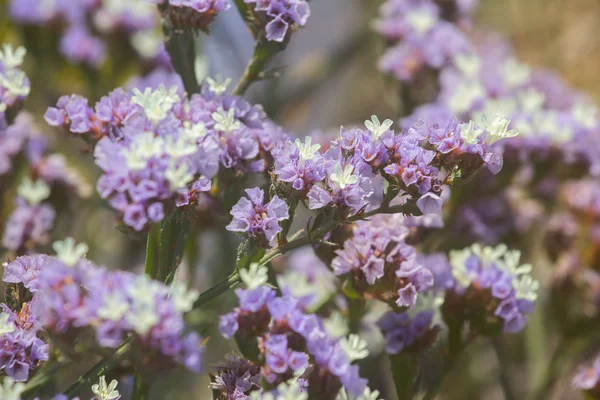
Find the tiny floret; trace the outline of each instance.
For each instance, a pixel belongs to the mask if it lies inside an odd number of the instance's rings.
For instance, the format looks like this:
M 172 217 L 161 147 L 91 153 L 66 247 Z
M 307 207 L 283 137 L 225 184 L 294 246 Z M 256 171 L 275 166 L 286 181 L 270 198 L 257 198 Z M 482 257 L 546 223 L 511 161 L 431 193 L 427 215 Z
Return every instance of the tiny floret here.
M 242 280 L 247 286 L 251 290 L 255 289 L 264 284 L 268 281 L 268 269 L 265 265 L 261 266 L 257 263 L 252 263 L 248 269 L 241 269 L 239 273 Z
M 86 254 L 89 249 L 86 243 L 82 243 L 76 244 L 75 240 L 71 237 L 67 237 L 62 241 L 57 241 L 53 243 L 53 248 L 56 253 L 56 257 L 66 265 L 69 266 L 73 266 Z
M 25 389 L 25 384 L 21 382 L 15 382 L 13 378 L 7 376 L 4 377 L 2 385 L 0 385 L 0 399 L 7 400 L 21 400 L 21 395 Z
M 295 144 L 299 150 L 300 162 L 301 163 L 308 160 L 315 158 L 321 146 L 320 144 L 312 144 L 312 137 L 307 136 L 304 143 L 299 139 L 295 139 Z
M 21 183 L 18 188 L 17 192 L 19 196 L 27 201 L 32 206 L 40 204 L 43 200 L 47 199 L 50 195 L 50 187 L 43 181 L 39 179 L 33 182 L 29 177 L 26 177 Z
M 162 83 L 157 90 L 153 90 L 150 88 L 146 88 L 143 93 L 139 89 L 135 88 L 133 90 L 134 95 L 132 99 L 132 102 L 142 107 L 148 119 L 155 125 L 166 117 L 174 104 L 180 101 L 177 91 L 178 90 L 177 86 L 172 86 L 168 91 Z
M 214 128 L 215 130 L 220 131 L 227 133 L 230 133 L 241 128 L 241 123 L 235 119 L 235 110 L 231 107 L 227 112 L 220 106 L 216 112 L 212 113 L 212 118 L 215 123 Z
M 181 283 L 177 282 L 172 285 L 171 290 L 171 297 L 174 303 L 176 310 L 180 312 L 187 312 L 192 310 L 194 302 L 198 299 L 199 295 L 198 291 L 194 289 L 187 290 L 186 286 Z
M 348 164 L 344 167 L 338 162 L 335 166 L 332 172 L 329 177 L 331 182 L 338 186 L 342 190 L 346 188 L 346 186 L 358 183 L 359 181 L 359 176 L 353 174 L 354 170 L 354 165 Z
M 15 49 L 14 50 L 11 44 L 3 44 L 3 50 L 0 50 L 0 62 L 2 62 L 7 70 L 16 68 L 21 66 L 23 62 L 26 51 L 25 47 L 20 46 Z
M 218 75 L 215 80 L 207 76 L 206 80 L 209 86 L 209 90 L 215 94 L 215 95 L 219 96 L 226 92 L 228 87 L 231 83 L 233 79 L 229 78 L 224 79 Z
M 368 357 L 369 353 L 366 340 L 362 339 L 359 335 L 355 334 L 349 334 L 348 338 L 344 338 L 340 340 L 340 345 L 343 350 L 350 361 L 359 360 Z
M 368 120 L 365 121 L 365 125 L 369 131 L 373 134 L 373 136 L 376 140 L 387 131 L 389 130 L 393 123 L 393 121 L 387 118 L 382 124 L 379 120 L 377 116 L 373 115 L 370 121 Z
M 106 381 L 105 376 L 101 376 L 99 380 L 99 384 L 94 384 L 91 389 L 96 396 L 99 400 L 115 400 L 121 397 L 116 388 L 118 384 L 118 381 L 113 379 L 108 386 Z

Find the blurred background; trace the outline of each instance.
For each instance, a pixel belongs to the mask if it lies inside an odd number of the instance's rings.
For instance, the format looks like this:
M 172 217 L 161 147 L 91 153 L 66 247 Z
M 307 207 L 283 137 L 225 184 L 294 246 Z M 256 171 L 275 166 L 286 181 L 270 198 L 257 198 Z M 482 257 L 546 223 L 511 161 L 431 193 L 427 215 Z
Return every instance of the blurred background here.
M 398 121 L 404 114 L 397 81 L 381 74 L 377 69 L 377 61 L 385 49 L 384 40 L 372 31 L 370 24 L 377 14 L 380 0 L 312 0 L 312 15 L 307 26 L 295 34 L 287 50 L 278 56 L 275 64 L 285 70 L 280 79 L 262 82 L 252 86 L 247 97 L 253 102 L 263 104 L 269 116 L 280 125 L 302 137 L 315 130 L 336 134 L 340 125 L 359 124 L 373 114 Z M 600 34 L 600 2 L 595 0 L 482 0 L 475 17 L 477 25 L 499 32 L 512 43 L 523 62 L 555 71 L 574 87 L 583 91 L 594 101 L 600 100 Z M 31 81 L 32 90 L 24 107 L 34 115 L 41 132 L 47 136 L 55 150 L 65 155 L 68 160 L 92 186 L 100 175 L 85 143 L 46 125 L 42 115 L 61 95 L 77 93 L 94 102 L 114 88 L 124 85 L 134 76 L 143 73 L 134 57 L 127 59 L 130 48 L 116 38 L 108 39 L 109 57 L 98 69 L 79 66 L 69 62 L 58 52 L 59 28 L 14 24 L 8 12 L 8 0 L 0 0 L 0 42 L 26 46 L 28 53 L 24 68 Z M 90 198 L 71 202 L 66 207 L 70 223 L 55 228 L 55 238 L 71 236 L 90 245 L 88 257 L 100 265 L 131 270 L 142 270 L 145 242 L 143 238 L 116 230 L 114 214 L 95 192 Z M 221 75 L 238 80 L 252 52 L 253 41 L 239 15 L 232 10 L 220 15 L 212 26 L 212 35 L 201 34 L 198 41 L 201 57 L 196 67 L 198 77 Z M 504 399 L 496 378 L 498 365 L 486 342 L 473 345 L 447 382 L 444 399 Z M 202 233 L 197 239 L 197 262 L 179 270 L 200 290 L 205 290 L 228 275 L 234 266 L 235 246 L 222 228 Z M 541 375 L 549 358 L 539 340 L 554 340 L 553 336 L 537 336 L 535 331 L 528 330 L 525 337 L 509 338 L 504 344 L 516 360 L 528 353 L 530 363 L 510 365 L 506 370 L 519 391 L 518 398 L 523 398 L 527 387 Z M 151 398 L 160 399 L 207 399 L 211 396 L 208 389 L 209 377 L 205 373 L 201 379 L 179 372 L 158 382 Z M 231 295 L 222 299 L 205 315 L 195 315 L 197 326 L 211 341 L 206 358 L 207 370 L 221 359 L 231 344 L 222 339 L 214 325 L 206 323 L 235 305 Z M 4 198 L 0 200 L 0 226 L 4 226 L 15 192 L 0 190 Z M 570 391 L 568 376 L 556 386 L 550 398 L 559 399 L 579 398 Z M 367 377 L 386 376 L 386 365 L 374 365 Z M 395 395 L 387 387 L 379 387 L 385 399 L 393 399 Z M 78 371 L 71 371 L 64 379 L 72 379 Z M 169 395 L 163 395 L 160 388 L 169 388 Z

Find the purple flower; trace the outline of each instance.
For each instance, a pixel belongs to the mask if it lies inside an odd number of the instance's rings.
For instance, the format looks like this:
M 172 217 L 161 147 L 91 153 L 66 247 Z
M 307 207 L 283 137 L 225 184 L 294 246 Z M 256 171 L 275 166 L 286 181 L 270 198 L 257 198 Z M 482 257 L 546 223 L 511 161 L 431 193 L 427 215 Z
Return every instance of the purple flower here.
M 404 218 L 398 215 L 389 216 L 377 215 L 366 221 L 358 221 L 353 230 L 353 237 L 345 241 L 342 249 L 335 250 L 336 256 L 331 263 L 335 275 L 354 277 L 355 281 L 360 282 L 359 287 L 364 285 L 377 287 L 379 282 L 393 273 L 398 279 L 395 284 L 397 296 L 394 300 L 398 306 L 413 306 L 418 294 L 430 288 L 433 284 L 433 275 L 416 262 L 416 250 L 404 241 L 408 234 L 408 229 L 404 224 Z M 390 298 L 382 292 L 380 298 Z
M 233 207 L 230 213 L 233 217 L 232 222 L 226 227 L 228 231 L 237 232 L 242 232 L 264 244 L 271 242 L 282 229 L 278 222 L 289 218 L 288 211 L 288 206 L 276 194 L 266 205 L 264 202 L 264 190 L 257 188 L 245 190 L 249 199 L 243 198 Z
M 249 395 L 250 392 L 261 388 L 261 381 L 260 368 L 244 358 L 232 354 L 226 356 L 226 362 L 221 364 L 217 365 L 216 372 L 211 380 L 210 388 L 229 399 L 242 399 Z
M 35 256 L 22 256 L 9 263 L 4 266 L 4 274 L 2 278 L 3 281 L 9 283 L 23 283 L 25 288 L 34 293 L 37 291 L 39 286 L 37 278 L 43 266 L 46 263 L 47 255 L 37 255 Z
M 267 40 L 279 42 L 283 42 L 286 37 L 291 27 L 301 26 L 305 25 L 310 15 L 310 8 L 308 4 L 305 0 L 244 0 L 245 3 L 254 4 L 254 10 L 260 13 L 263 18 L 265 26 Z

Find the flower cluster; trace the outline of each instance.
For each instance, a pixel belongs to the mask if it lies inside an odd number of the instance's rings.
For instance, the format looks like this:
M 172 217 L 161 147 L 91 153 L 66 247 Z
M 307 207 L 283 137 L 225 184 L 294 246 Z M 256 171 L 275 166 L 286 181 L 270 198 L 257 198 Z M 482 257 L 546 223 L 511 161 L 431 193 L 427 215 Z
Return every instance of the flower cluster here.
M 429 347 L 435 340 L 439 331 L 439 327 L 433 323 L 434 310 L 419 311 L 414 317 L 407 313 L 400 313 L 388 312 L 378 321 L 378 325 L 384 335 L 386 343 L 386 352 L 390 354 L 398 354 L 401 352 L 412 352 L 417 353 Z
M 45 117 L 50 126 L 63 126 L 72 132 L 98 142 L 95 149 L 96 164 L 104 171 L 97 185 L 100 195 L 120 212 L 124 223 L 138 231 L 144 229 L 149 223 L 161 221 L 169 209 L 195 203 L 200 193 L 211 189 L 211 180 L 219 171 L 229 174 L 223 179 L 243 173 L 266 171 L 268 153 L 286 137 L 285 133 L 268 120 L 261 107 L 251 105 L 242 99 L 225 94 L 228 82 L 216 81 L 208 78 L 201 94 L 194 94 L 189 101 L 175 85 L 169 89 L 162 86 L 155 90 L 147 87 L 143 92 L 135 88 L 131 91 L 117 89 L 101 99 L 93 110 L 83 98 L 74 95 L 61 98 L 56 107 L 48 110 Z
M 68 60 L 89 65 L 98 68 L 106 59 L 108 51 L 107 47 L 108 43 L 105 39 L 112 35 L 123 37 L 139 52 L 141 57 L 150 59 L 158 56 L 159 52 L 164 52 L 160 37 L 156 35 L 155 31 L 158 27 L 158 18 L 153 6 L 144 1 L 132 0 L 112 0 L 68 2 L 62 1 L 24 0 L 10 0 L 9 11 L 12 19 L 20 23 L 29 25 L 56 26 L 60 27 L 61 35 L 59 47 L 61 52 Z
M 263 284 L 266 280 L 266 272 L 263 267 L 258 267 L 254 263 L 249 271 L 243 274 L 242 278 L 248 287 L 244 289 L 236 289 L 236 294 L 239 300 L 239 307 L 221 317 L 219 326 L 222 334 L 227 338 L 235 336 L 244 340 L 258 339 L 259 353 L 256 363 L 261 366 L 261 374 L 265 380 L 271 384 L 283 383 L 296 376 L 301 386 L 307 385 L 307 393 L 317 393 L 325 397 L 335 397 L 342 387 L 352 394 L 360 395 L 366 387 L 366 381 L 359 377 L 357 366 L 351 364 L 354 359 L 365 358 L 363 353 L 356 357 L 351 344 L 347 346 L 341 341 L 331 339 L 324 329 L 322 320 L 316 314 L 308 314 L 300 307 L 297 299 L 290 296 L 278 297 L 273 289 Z M 238 388 L 245 393 L 251 388 Z
M 323 154 L 319 153 L 320 145 L 313 145 L 309 137 L 306 141 L 286 142 L 274 150 L 275 167 L 272 173 L 277 180 L 281 192 L 289 196 L 308 200 L 310 209 L 321 209 L 325 207 L 333 207 L 341 209 L 343 215 L 349 210 L 356 213 L 383 196 L 384 180 L 389 181 L 388 202 L 394 198 L 390 193 L 410 195 L 424 214 L 440 212 L 442 203 L 441 194 L 444 185 L 450 184 L 455 177 L 469 178 L 484 166 L 496 174 L 502 166 L 502 155 L 490 146 L 499 140 L 517 135 L 516 131 L 507 129 L 508 121 L 499 116 L 489 123 L 480 127 L 471 122 L 466 125 L 452 118 L 442 124 L 418 121 L 407 128 L 406 132 L 396 133 L 390 129 L 392 123 L 389 119 L 382 123 L 374 115 L 371 121 L 365 121 L 366 129 L 341 130 L 341 137 L 331 143 L 331 147 Z
M 25 381 L 29 379 L 30 375 L 40 364 L 48 359 L 48 345 L 43 342 L 37 335 L 40 327 L 36 320 L 31 316 L 30 304 L 25 303 L 19 313 L 15 313 L 5 305 L 2 305 L 3 310 L 0 314 L 0 371 L 16 381 Z
M 0 132 L 5 129 L 6 121 L 5 115 L 8 109 L 19 106 L 29 94 L 30 90 L 30 82 L 24 72 L 20 69 L 26 52 L 25 48 L 21 47 L 15 49 L 9 44 L 4 44 L 0 52 Z M 1 152 L 10 151 L 4 149 L 3 146 Z M 2 166 L 0 162 L 0 173 Z
M 572 379 L 572 385 L 575 389 L 583 391 L 590 399 L 600 399 L 600 358 L 597 357 L 590 366 L 581 366 L 575 375 Z
M 245 3 L 252 5 L 254 13 L 260 18 L 259 21 L 264 25 L 267 41 L 283 42 L 296 27 L 305 25 L 310 17 L 310 7 L 306 0 L 244 0 Z
M 345 276 L 353 285 L 356 290 L 368 297 L 374 297 L 386 302 L 402 307 L 411 307 L 415 305 L 418 294 L 427 290 L 433 285 L 433 277 L 430 271 L 419 264 L 416 259 L 417 255 L 414 247 L 406 243 L 406 239 L 409 234 L 409 230 L 403 223 L 403 217 L 399 215 L 386 216 L 378 215 L 367 221 L 358 221 L 352 230 L 352 237 L 343 243 L 343 248 L 336 251 L 336 257 L 332 262 L 332 267 L 335 274 L 339 276 Z
M 518 139 L 507 141 L 505 145 L 509 157 L 516 162 L 528 160 L 538 163 L 543 160 L 554 160 L 573 167 L 583 166 L 591 171 L 597 171 L 600 164 L 600 152 L 596 132 L 600 114 L 595 106 L 584 100 L 570 88 L 566 87 L 558 95 L 554 87 L 556 78 L 521 64 L 507 45 L 496 38 L 488 38 L 482 45 L 471 52 L 456 55 L 440 74 L 440 93 L 434 102 L 417 108 L 414 113 L 403 121 L 403 126 L 408 126 L 417 118 L 436 116 L 441 121 L 449 114 L 480 121 L 500 113 L 511 121 L 510 127 L 518 130 L 521 134 Z M 492 52 L 491 48 L 500 50 Z
M 255 240 L 262 245 L 266 247 L 282 229 L 279 222 L 288 219 L 289 217 L 287 204 L 278 197 L 274 195 L 269 202 L 265 204 L 264 197 L 264 190 L 257 188 L 245 190 L 249 199 L 243 198 L 232 208 L 231 213 L 233 217 L 232 222 L 225 228 L 230 231 L 242 233 Z
M 242 399 L 248 399 L 250 393 L 261 388 L 261 379 L 260 367 L 245 359 L 234 354 L 226 355 L 226 361 L 216 366 L 215 374 L 211 374 L 211 389 L 218 394 L 217 400 Z
M 122 271 L 111 271 L 97 267 L 82 257 L 87 252 L 87 245 L 77 244 L 70 238 L 64 241 L 55 243 L 56 257 L 43 255 L 20 257 L 5 266 L 4 281 L 12 283 L 20 283 L 33 294 L 31 313 L 45 330 L 65 338 L 86 337 L 85 332 L 90 329 L 95 333 L 95 346 L 117 348 L 126 338 L 132 338 L 134 345 L 152 355 L 155 368 L 162 368 L 166 365 L 181 364 L 193 371 L 199 371 L 202 367 L 202 342 L 195 333 L 184 333 L 184 323 L 182 313 L 190 310 L 198 292 L 188 292 L 180 286 L 170 288 L 145 276 Z
M 426 69 L 439 70 L 456 55 L 469 52 L 471 45 L 465 33 L 454 24 L 443 19 L 443 9 L 435 1 L 429 0 L 412 1 L 400 0 L 389 0 L 381 6 L 381 17 L 373 23 L 374 29 L 393 45 L 381 58 L 379 62 L 380 69 L 384 72 L 393 74 L 396 78 L 402 81 L 412 81 L 420 73 Z M 469 8 L 459 6 L 459 10 L 468 15 Z
M 530 276 L 532 268 L 530 264 L 519 265 L 521 255 L 519 251 L 507 249 L 505 245 L 494 247 L 483 247 L 476 244 L 462 250 L 450 251 L 448 267 L 452 274 L 452 281 L 448 284 L 447 279 L 439 278 L 447 284 L 446 298 L 442 309 L 446 320 L 458 319 L 460 323 L 468 320 L 475 331 L 485 334 L 496 334 L 502 331 L 509 333 L 520 332 L 527 322 L 526 315 L 532 312 L 540 284 Z M 440 269 L 436 273 L 443 276 Z

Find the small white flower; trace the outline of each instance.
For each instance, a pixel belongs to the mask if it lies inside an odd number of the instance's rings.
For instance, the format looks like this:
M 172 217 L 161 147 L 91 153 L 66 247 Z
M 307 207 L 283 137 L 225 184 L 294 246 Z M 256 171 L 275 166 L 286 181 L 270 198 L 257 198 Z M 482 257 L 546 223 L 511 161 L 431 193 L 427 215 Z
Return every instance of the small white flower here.
M 164 39 L 162 34 L 159 30 L 151 29 L 152 30 L 139 31 L 130 36 L 130 41 L 133 48 L 139 53 L 142 58 L 148 59 L 152 58 L 158 54 Z
M 473 79 L 478 77 L 481 70 L 482 63 L 480 57 L 475 54 L 461 53 L 454 57 L 453 61 L 456 67 L 461 73 L 465 77 Z
M 219 96 L 224 93 L 225 93 L 232 80 L 231 78 L 224 79 L 220 76 L 217 76 L 215 80 L 209 77 L 205 78 L 209 86 L 209 90 L 213 92 L 215 95 Z
M 348 334 L 349 330 L 347 319 L 339 312 L 335 311 L 330 314 L 330 316 L 324 319 L 323 322 L 324 328 L 328 335 L 333 338 L 338 338 L 343 337 Z
M 189 167 L 184 163 L 177 165 L 175 162 L 171 162 L 165 172 L 165 177 L 169 182 L 173 190 L 176 190 L 184 188 L 194 179 L 194 175 L 190 171 Z
M 536 89 L 530 88 L 531 89 L 524 90 L 518 93 L 519 100 L 522 110 L 526 113 L 533 113 L 541 109 L 545 102 L 546 98 L 544 94 Z M 510 115 L 512 114 L 498 112 L 498 114 L 503 115 Z
M 349 397 L 348 395 L 345 389 L 346 388 L 342 388 L 338 394 L 338 395 L 335 400 L 377 400 L 380 393 L 376 390 L 372 392 L 370 388 L 366 387 L 364 391 L 361 395 L 354 397 L 355 396 Z
M 9 98 L 15 98 L 21 96 L 27 96 L 30 92 L 30 86 L 27 80 L 26 74 L 22 71 L 18 70 L 7 70 L 4 74 L 0 74 L 0 86 L 4 87 L 5 91 L 6 91 L 5 96 Z
M 342 338 L 340 341 L 340 346 L 350 361 L 350 362 L 368 357 L 369 353 L 368 348 L 367 350 L 368 345 L 366 341 L 356 334 L 351 334 L 346 338 Z
M 437 16 L 426 10 L 416 10 L 408 13 L 406 17 L 408 23 L 419 35 L 423 35 L 433 28 L 436 24 L 438 19 Z
M 241 122 L 235 119 L 235 110 L 231 107 L 227 112 L 220 106 L 217 111 L 212 113 L 212 118 L 215 123 L 214 128 L 215 130 L 224 132 L 229 133 L 236 130 L 241 128 Z
M 336 185 L 343 190 L 346 186 L 358 183 L 359 181 L 359 176 L 353 174 L 354 166 L 348 163 L 343 169 L 339 161 L 335 166 L 332 172 L 329 177 L 330 181 Z
M 499 71 L 500 75 L 508 86 L 514 88 L 521 86 L 527 83 L 530 78 L 531 74 L 530 68 L 525 65 L 521 63 L 515 58 L 509 58 L 499 67 Z
M 44 200 L 48 198 L 50 194 L 50 187 L 43 181 L 39 179 L 34 182 L 27 176 L 21 183 L 18 188 L 17 192 L 19 196 L 27 201 L 32 206 L 40 204 Z
M 389 130 L 393 123 L 393 121 L 387 118 L 382 124 L 379 120 L 377 116 L 373 115 L 370 121 L 366 119 L 365 124 L 366 128 L 372 133 L 375 141 L 377 141 L 383 134 Z
M 470 248 L 473 254 L 477 256 L 481 259 L 483 264 L 485 265 L 498 262 L 506 253 L 509 250 L 505 244 L 501 244 L 495 247 L 487 246 L 483 247 L 479 244 L 473 244 Z
M 194 142 L 189 141 L 182 137 L 176 138 L 172 136 L 168 136 L 165 141 L 164 152 L 168 155 L 174 158 L 179 158 L 194 154 L 198 149 L 198 148 Z
M 268 269 L 265 265 L 261 266 L 257 263 L 252 263 L 248 269 L 240 269 L 239 274 L 241 279 L 247 286 L 249 290 L 255 289 L 264 284 L 268 281 Z
M 89 249 L 89 247 L 84 243 L 75 244 L 75 240 L 71 237 L 67 237 L 62 241 L 55 241 L 53 244 L 53 248 L 56 253 L 56 257 L 66 265 L 69 266 L 73 266 L 86 254 Z
M 261 390 L 257 390 L 250 393 L 250 400 L 275 400 L 275 396 L 271 393 L 269 392 L 265 393 L 261 393 Z
M 14 324 L 8 320 L 10 318 L 9 314 L 3 312 L 1 313 L 0 314 L 0 337 L 5 334 L 8 333 L 14 332 L 16 328 Z
M 461 124 L 461 137 L 465 143 L 470 144 L 475 144 L 478 142 L 478 138 L 484 131 L 477 127 L 473 121 L 469 121 L 469 124 Z
M 0 50 L 0 61 L 4 64 L 5 70 L 8 70 L 16 68 L 22 65 L 26 51 L 24 47 L 20 46 L 14 50 L 11 44 L 3 44 L 3 50 L 4 51 Z
M 133 90 L 134 95 L 132 99 L 132 102 L 141 106 L 149 120 L 155 125 L 156 125 L 168 115 L 174 104 L 180 101 L 180 99 L 177 93 L 178 88 L 174 84 L 168 91 L 162 83 L 158 89 L 153 91 L 151 88 L 146 88 L 143 93 L 139 89 L 135 88 Z
M 577 102 L 572 109 L 572 114 L 575 120 L 579 123 L 586 128 L 591 129 L 597 126 L 599 114 L 598 109 L 595 105 L 589 103 L 583 102 Z
M 0 399 L 5 400 L 21 400 L 21 395 L 25 389 L 25 384 L 21 382 L 15 382 L 13 378 L 6 376 L 3 381 L 2 385 L 0 385 Z
M 449 252 L 449 260 L 451 267 L 451 271 L 454 278 L 459 285 L 464 288 L 469 287 L 471 283 L 476 276 L 470 272 L 466 268 L 466 262 L 471 255 L 473 254 L 470 248 L 468 248 L 461 250 L 453 250 Z
M 457 85 L 448 101 L 448 105 L 453 112 L 457 114 L 461 114 L 469 111 L 478 100 L 483 98 L 487 95 L 485 89 L 479 82 L 468 82 L 461 82 Z
M 514 137 L 518 136 L 519 132 L 514 129 L 508 130 L 509 120 L 498 115 L 492 121 L 485 129 L 488 133 L 486 138 L 486 142 L 491 145 L 502 139 Z
M 538 296 L 539 282 L 528 275 L 522 275 L 519 279 L 515 278 L 512 282 L 512 285 L 515 290 L 515 297 L 518 299 L 524 299 L 532 302 L 536 300 Z
M 182 312 L 187 312 L 192 310 L 194 302 L 198 299 L 199 295 L 198 291 L 194 289 L 187 290 L 186 286 L 182 283 L 176 282 L 171 287 L 170 295 L 175 307 L 177 311 Z
M 0 113 L 1 113 L 5 112 L 7 108 L 7 104 L 1 101 L 0 102 Z
M 126 300 L 117 295 L 113 294 L 112 295 L 104 297 L 102 306 L 98 310 L 98 315 L 100 318 L 116 322 L 121 320 L 126 314 L 130 309 L 129 304 Z
M 205 124 L 201 122 L 194 124 L 186 120 L 183 124 L 183 133 L 185 138 L 194 142 L 198 139 L 206 136 L 207 132 Z
M 143 133 L 136 135 L 132 141 L 128 149 L 124 147 L 123 152 L 128 169 L 137 170 L 145 168 L 149 159 L 162 155 L 165 147 L 164 139 L 159 136 L 154 137 L 154 133 L 150 132 L 143 132 Z
M 498 260 L 497 264 L 499 268 L 514 276 L 519 275 L 527 274 L 531 273 L 532 269 L 532 264 L 527 264 L 519 265 L 521 254 L 521 252 L 517 250 L 506 251 L 502 260 Z
M 278 392 L 276 400 L 308 400 L 308 393 L 302 391 L 300 386 L 296 379 L 295 381 L 290 381 L 281 383 L 277 388 Z
M 100 400 L 113 400 L 118 399 L 120 395 L 116 388 L 118 384 L 118 381 L 113 379 L 108 386 L 106 382 L 105 376 L 101 376 L 99 380 L 99 384 L 94 384 L 91 389 L 94 395 Z
M 301 164 L 308 160 L 315 158 L 319 149 L 321 148 L 321 144 L 312 144 L 312 138 L 306 135 L 304 144 L 298 137 L 295 141 L 295 144 L 299 151 L 300 160 L 299 158 L 300 165 Z
M 126 319 L 134 328 L 135 332 L 144 337 L 150 330 L 153 327 L 160 322 L 160 318 L 154 309 L 154 305 L 143 301 L 138 302 L 134 302 L 132 309 L 126 314 Z

